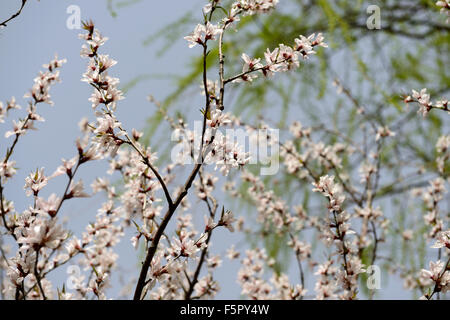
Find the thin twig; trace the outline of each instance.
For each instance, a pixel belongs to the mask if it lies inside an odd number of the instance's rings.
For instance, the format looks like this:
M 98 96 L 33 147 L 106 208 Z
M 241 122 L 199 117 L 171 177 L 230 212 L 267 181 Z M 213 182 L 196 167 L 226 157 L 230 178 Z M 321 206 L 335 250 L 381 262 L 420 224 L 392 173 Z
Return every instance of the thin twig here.
M 27 1 L 28 0 L 22 0 L 22 3 L 20 9 L 14 14 L 9 18 L 6 20 L 2 22 L 0 22 L 0 26 L 6 27 L 7 26 L 6 22 L 7 23 L 15 18 L 20 15 Z

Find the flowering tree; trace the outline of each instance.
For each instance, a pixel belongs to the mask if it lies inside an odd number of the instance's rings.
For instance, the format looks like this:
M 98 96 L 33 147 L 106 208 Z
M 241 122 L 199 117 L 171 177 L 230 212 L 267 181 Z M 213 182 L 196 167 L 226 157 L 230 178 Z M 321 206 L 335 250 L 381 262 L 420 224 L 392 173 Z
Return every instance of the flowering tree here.
M 450 137 L 441 123 L 448 123 L 449 108 L 447 99 L 432 100 L 426 88 L 402 97 L 405 105 L 416 105 L 422 117 L 433 116 L 439 124 L 439 134 L 429 155 L 410 142 L 405 124 L 413 117 L 424 122 L 412 112 L 405 115 L 362 106 L 359 97 L 336 76 L 334 81 L 339 93 L 350 102 L 348 122 L 305 126 L 298 120 L 292 121 L 284 137 L 273 136 L 274 125 L 266 116 L 255 122 L 250 118 L 233 115 L 228 97 L 229 92 L 252 90 L 250 85 L 285 81 L 281 74 L 303 75 L 302 65 L 314 64 L 316 53 L 323 62 L 324 51 L 331 51 L 319 29 L 307 36 L 295 35 L 287 42 L 258 50 L 254 58 L 244 52 L 239 52 L 240 65 L 237 71 L 226 53 L 230 48 L 226 41 L 250 18 L 275 14 L 279 0 L 239 0 L 223 3 L 219 0 L 210 0 L 202 9 L 203 19 L 185 39 L 189 47 L 199 52 L 199 74 L 204 105 L 197 115 L 201 130 L 191 130 L 183 117 L 171 115 L 166 107 L 151 97 L 164 121 L 182 147 L 182 152 L 174 152 L 169 162 L 157 165 L 158 155 L 139 130 L 127 130 L 115 112 L 123 104 L 124 94 L 119 88 L 119 79 L 110 75 L 111 69 L 117 62 L 102 51 L 107 38 L 102 35 L 92 21 L 84 21 L 83 27 L 81 56 L 89 61 L 81 80 L 92 87 L 90 102 L 97 121 L 82 120 L 73 158 L 66 160 L 49 176 L 41 167 L 26 177 L 24 189 L 31 202 L 25 211 L 17 212 L 4 193 L 17 170 L 18 160 L 14 160 L 14 151 L 22 136 L 44 119 L 37 113 L 42 104 L 52 104 L 49 92 L 51 86 L 59 80 L 59 70 L 67 60 L 54 58 L 34 80 L 34 84 L 25 98 L 29 98 L 26 117 L 13 122 L 13 128 L 4 135 L 8 144 L 0 164 L 0 200 L 2 237 L 0 268 L 6 270 L 1 289 L 4 297 L 10 299 L 106 299 L 119 258 L 115 247 L 129 228 L 134 231 L 129 248 L 144 247 L 144 255 L 131 296 L 135 299 L 213 299 L 220 289 L 214 273 L 224 259 L 239 259 L 242 265 L 236 279 L 247 299 L 358 299 L 369 288 L 367 296 L 372 297 L 378 284 L 368 285 L 376 276 L 378 264 L 386 264 L 386 269 L 401 275 L 409 289 L 418 291 L 423 298 L 432 299 L 446 293 L 450 285 L 449 258 L 450 234 L 444 200 L 449 177 Z M 115 184 L 99 176 L 90 184 L 94 193 L 104 192 L 106 200 L 100 207 L 94 222 L 89 223 L 81 235 L 73 234 L 59 217 L 65 201 L 89 196 L 77 174 L 83 165 L 93 161 L 109 161 L 109 173 L 120 177 L 120 183 Z M 261 177 L 244 142 L 223 135 L 222 130 L 239 130 L 254 144 L 280 151 L 270 157 L 280 157 L 283 166 L 269 177 Z M 423 241 L 434 250 L 428 268 L 397 264 L 386 251 L 398 241 L 406 244 L 414 254 Z M 218 227 L 245 234 L 254 244 L 243 253 L 231 245 L 225 257 L 212 254 L 211 247 Z M 66 265 L 81 265 L 86 272 L 73 277 L 71 286 L 50 282 L 50 274 Z M 55 176 L 66 176 L 67 182 L 61 193 L 42 198 L 41 191 Z M 386 209 L 386 198 L 401 200 L 412 218 L 397 217 L 395 211 Z M 4 104 L 0 102 L 0 121 L 4 122 L 13 109 L 21 109 L 14 97 Z M 193 223 L 192 201 L 204 202 L 204 224 Z M 282 251 L 296 260 L 297 276 L 293 278 L 279 258 Z M 258 214 L 249 218 L 243 210 L 231 210 L 232 203 L 248 203 Z M 223 181 L 222 188 L 228 195 L 229 202 L 219 197 L 217 186 Z M 393 99 L 382 89 L 376 92 L 390 103 Z M 187 166 L 189 171 L 180 185 L 179 173 Z M 439 1 L 436 5 L 448 12 L 448 2 Z M 321 2 L 324 9 L 332 15 L 332 8 Z M 284 191 L 278 185 L 280 180 L 286 182 Z M 3 242 L 13 243 L 9 251 Z M 300 195 L 289 200 L 286 194 Z M 416 224 L 416 229 L 404 226 Z

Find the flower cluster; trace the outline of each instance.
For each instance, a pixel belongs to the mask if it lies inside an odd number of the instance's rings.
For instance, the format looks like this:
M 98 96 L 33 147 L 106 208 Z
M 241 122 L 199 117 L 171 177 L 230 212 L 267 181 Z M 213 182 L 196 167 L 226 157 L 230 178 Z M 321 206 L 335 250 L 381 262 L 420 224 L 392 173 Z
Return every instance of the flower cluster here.
M 261 14 L 269 12 L 275 8 L 279 1 L 280 0 L 238 0 L 232 4 L 232 9 L 236 11 L 242 11 L 244 15 L 250 15 Z
M 449 18 L 448 17 L 446 21 L 447 23 L 450 21 L 450 1 L 448 0 L 440 0 L 436 2 L 436 6 L 441 7 L 440 12 L 447 15 Z
M 415 277 L 424 294 L 421 298 L 430 300 L 434 295 L 447 292 L 450 288 L 450 277 L 449 266 L 450 260 L 447 256 L 447 262 L 441 261 L 443 251 L 448 257 L 450 246 L 450 231 L 444 229 L 446 224 L 445 222 L 447 218 L 439 215 L 439 203 L 444 199 L 444 195 L 447 191 L 445 187 L 445 181 L 440 177 L 430 181 L 430 186 L 425 189 L 413 190 L 413 194 L 421 194 L 428 212 L 424 217 L 424 221 L 429 231 L 426 237 L 434 242 L 431 248 L 439 250 L 437 262 L 429 261 L 429 270 L 423 268 L 419 274 Z M 432 289 L 426 291 L 427 287 Z M 412 287 L 418 286 L 413 284 Z
M 343 195 L 341 186 L 334 182 L 335 177 L 326 175 L 327 176 L 322 176 L 318 182 L 314 182 L 313 185 L 314 186 L 313 191 L 322 193 L 322 195 L 328 198 L 329 202 L 328 209 L 331 211 L 342 211 L 342 205 L 345 199 L 345 195 Z
M 60 81 L 59 74 L 59 70 L 56 70 L 61 67 L 63 63 L 66 63 L 66 59 L 58 60 L 57 57 L 48 64 L 44 64 L 43 68 L 47 70 L 44 72 L 40 72 L 38 76 L 34 80 L 34 84 L 31 89 L 24 97 L 32 97 L 35 103 L 46 103 L 53 106 L 53 102 L 51 101 L 49 91 L 52 83 Z
M 438 157 L 436 158 L 436 162 L 438 169 L 441 174 L 445 174 L 445 166 L 447 162 L 450 158 L 450 135 L 444 135 L 440 137 L 439 138 L 436 143 L 436 150 L 438 154 Z
M 94 87 L 94 91 L 89 99 L 92 103 L 92 108 L 95 109 L 101 104 L 105 107 L 101 112 L 97 112 L 97 125 L 91 126 L 96 137 L 94 146 L 99 152 L 105 156 L 111 156 L 115 155 L 118 149 L 124 142 L 121 137 L 125 134 L 121 128 L 121 124 L 114 116 L 113 111 L 115 111 L 117 102 L 124 98 L 121 91 L 117 87 L 120 79 L 110 77 L 107 70 L 116 64 L 116 61 L 112 59 L 107 55 L 97 53 L 99 49 L 106 42 L 107 38 L 103 37 L 100 33 L 94 26 L 92 22 L 84 22 L 83 27 L 88 33 L 80 34 L 80 38 L 85 40 L 87 44 L 83 44 L 80 56 L 89 58 L 87 69 L 81 80 L 88 83 Z
M 215 36 L 222 31 L 221 30 L 221 29 L 208 21 L 206 24 L 198 24 L 195 28 L 193 32 L 188 36 L 187 36 L 183 38 L 189 42 L 189 47 L 192 48 L 196 46 L 198 44 L 202 46 L 205 46 L 208 40 L 215 40 Z
M 246 53 L 242 54 L 242 58 L 244 62 L 242 73 L 232 78 L 232 82 L 250 82 L 257 78 L 257 73 L 261 73 L 267 77 L 279 72 L 284 72 L 300 67 L 300 58 L 304 59 L 308 59 L 311 55 L 316 54 L 315 48 L 320 46 L 323 47 L 327 47 L 323 36 L 320 32 L 319 34 L 312 34 L 307 37 L 301 35 L 295 39 L 295 45 L 291 47 L 281 44 L 271 52 L 268 48 L 264 54 L 265 64 L 262 64 L 260 58 L 254 59 L 250 58 Z
M 0 100 L 0 123 L 3 123 L 4 121 L 4 120 L 8 114 L 9 111 L 13 109 L 21 109 L 20 105 L 17 104 L 14 96 L 13 98 L 12 96 L 11 100 L 6 102 L 6 108 Z
M 424 217 L 424 220 L 426 224 L 432 227 L 429 236 L 430 238 L 434 238 L 439 232 L 443 230 L 444 226 L 444 220 L 439 217 L 439 209 L 438 205 L 440 201 L 444 199 L 444 195 L 447 191 L 445 187 L 445 181 L 440 177 L 430 181 L 430 186 L 422 193 L 423 200 L 427 208 L 428 212 Z
M 351 299 L 355 298 L 357 291 L 359 274 L 365 271 L 360 258 L 358 257 L 355 243 L 351 243 L 346 239 L 346 235 L 355 233 L 350 228 L 349 220 L 351 215 L 344 211 L 342 207 L 345 197 L 342 192 L 342 187 L 334 182 L 335 176 L 321 176 L 318 182 L 313 182 L 314 190 L 312 191 L 319 192 L 328 199 L 328 208 L 333 217 L 327 221 L 327 225 L 336 231 L 334 232 L 328 228 L 324 228 L 324 237 L 327 244 L 335 243 L 339 253 L 343 260 L 343 270 L 338 270 L 337 273 L 338 284 L 345 289 L 340 298 L 347 299 Z M 321 296 L 326 295 L 322 291 Z
M 230 120 L 231 116 L 217 108 L 210 112 L 206 120 L 206 125 L 204 133 L 187 129 L 183 121 L 179 121 L 173 133 L 173 137 L 177 138 L 181 147 L 180 152 L 174 160 L 182 164 L 190 163 L 191 161 L 198 162 L 198 156 L 202 138 L 204 142 L 203 149 L 204 159 L 200 161 L 206 164 L 214 164 L 216 170 L 218 169 L 223 175 L 227 176 L 232 168 L 240 169 L 250 162 L 250 153 L 245 151 L 245 145 L 241 145 L 239 141 L 235 141 L 233 136 L 226 133 L 224 135 L 220 129 L 225 129 L 228 127 L 237 128 L 234 123 Z
M 450 111 L 447 99 L 443 99 L 438 101 L 434 103 L 431 100 L 430 96 L 427 92 L 427 88 L 420 89 L 420 92 L 412 89 L 412 96 L 408 96 L 404 99 L 405 103 L 415 102 L 419 104 L 419 108 L 418 113 L 425 117 L 427 116 L 431 109 L 439 109 L 450 113 Z
M 17 122 L 13 120 L 13 130 L 8 131 L 5 133 L 5 137 L 15 136 L 18 137 L 25 134 L 29 130 L 34 128 L 34 121 L 44 121 L 44 118 L 36 112 L 36 106 L 40 103 L 46 103 L 53 106 L 49 92 L 53 83 L 60 81 L 58 69 L 67 61 L 65 59 L 59 60 L 55 57 L 49 64 L 44 64 L 43 67 L 46 71 L 42 72 L 42 70 L 34 80 L 34 84 L 28 93 L 23 96 L 32 98 L 27 109 L 28 114 L 25 119 L 21 119 Z M 5 110 L 1 104 L 0 107 L 0 122 L 3 122 L 4 116 L 9 109 L 18 109 L 19 107 L 16 103 L 13 97 L 8 103 Z
M 450 258 L 446 263 L 439 260 L 435 262 L 430 261 L 429 265 L 429 269 L 421 269 L 419 281 L 424 286 L 430 286 L 433 288 L 430 292 L 425 294 L 421 299 L 426 299 L 430 300 L 434 294 L 439 293 L 445 293 L 450 290 L 450 275 L 449 268 Z
M 394 137 L 396 134 L 396 133 L 391 131 L 387 126 L 383 126 L 385 127 L 379 127 L 376 134 L 375 141 L 379 141 L 382 138 L 390 137 Z
M 265 265 L 273 266 L 274 260 L 268 257 L 264 249 L 246 250 L 246 256 L 242 261 L 242 266 L 238 273 L 238 281 L 242 288 L 242 294 L 253 300 L 265 300 L 270 299 L 281 300 L 300 300 L 306 295 L 307 291 L 300 285 L 292 285 L 289 281 L 288 277 L 285 273 L 278 274 L 274 273 L 268 282 L 264 277 Z
M 12 177 L 15 175 L 16 171 L 15 165 L 16 163 L 15 161 L 11 161 L 7 160 L 6 162 L 4 161 L 0 163 L 0 177 L 6 181 L 7 179 Z
M 338 142 L 332 145 L 327 145 L 321 141 L 313 141 L 311 134 L 312 128 L 303 127 L 301 123 L 295 120 L 290 127 L 290 131 L 295 140 L 287 140 L 281 144 L 281 156 L 282 156 L 288 173 L 296 175 L 301 178 L 309 177 L 310 173 L 309 165 L 315 162 L 329 170 L 339 168 L 341 167 L 341 155 L 345 152 L 352 154 L 354 150 L 352 146 Z M 296 144 L 298 141 L 302 152 L 300 153 Z
M 258 212 L 258 222 L 262 223 L 265 229 L 269 231 L 269 228 L 274 227 L 276 232 L 282 234 L 286 229 L 286 227 L 292 226 L 295 231 L 299 231 L 298 228 L 302 226 L 298 216 L 292 216 L 289 211 L 289 208 L 284 201 L 276 196 L 272 190 L 265 190 L 264 184 L 259 178 L 247 171 L 242 174 L 243 181 L 248 182 L 249 186 L 248 193 L 256 205 L 256 208 Z
M 450 230 L 446 230 L 448 231 L 443 231 L 438 233 L 436 242 L 435 243 L 432 247 L 433 248 L 445 248 L 450 249 Z

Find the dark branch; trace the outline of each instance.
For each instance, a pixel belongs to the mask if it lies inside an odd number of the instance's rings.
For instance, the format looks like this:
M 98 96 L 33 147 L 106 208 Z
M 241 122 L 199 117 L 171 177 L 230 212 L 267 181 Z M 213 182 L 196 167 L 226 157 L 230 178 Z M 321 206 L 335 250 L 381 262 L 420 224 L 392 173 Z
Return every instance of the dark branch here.
M 20 15 L 27 1 L 28 0 L 22 0 L 22 3 L 20 9 L 9 18 L 6 20 L 0 23 L 0 26 L 6 27 L 7 26 L 6 22 L 7 23 Z

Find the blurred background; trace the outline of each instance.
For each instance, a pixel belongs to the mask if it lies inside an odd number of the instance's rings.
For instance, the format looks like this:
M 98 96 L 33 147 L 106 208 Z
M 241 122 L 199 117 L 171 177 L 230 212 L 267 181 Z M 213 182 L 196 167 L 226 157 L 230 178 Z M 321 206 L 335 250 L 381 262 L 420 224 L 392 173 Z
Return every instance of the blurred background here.
M 404 1 L 331 1 L 280 0 L 277 10 L 268 15 L 258 15 L 241 19 L 235 32 L 230 32 L 225 39 L 226 74 L 238 74 L 242 65 L 240 55 L 244 52 L 254 57 L 262 57 L 266 48 L 274 48 L 280 43 L 290 44 L 299 35 L 323 32 L 330 48 L 320 51 L 297 71 L 277 76 L 269 81 L 258 80 L 249 85 L 233 86 L 226 95 L 225 108 L 246 122 L 258 124 L 262 120 L 280 130 L 282 139 L 293 120 L 301 121 L 304 126 L 325 126 L 333 130 L 320 137 L 326 144 L 340 140 L 337 131 L 356 140 L 362 139 L 358 132 L 359 122 L 357 109 L 363 106 L 366 116 L 380 125 L 402 124 L 401 130 L 383 155 L 386 171 L 382 172 L 382 181 L 389 187 L 389 181 L 421 166 L 430 171 L 430 177 L 436 169 L 433 156 L 435 142 L 439 136 L 450 131 L 449 121 L 440 114 L 431 113 L 425 120 L 404 106 L 401 95 L 426 87 L 436 99 L 449 94 L 449 26 L 433 1 L 410 0 Z M 70 15 L 66 10 L 72 4 L 80 7 L 82 20 L 92 19 L 99 30 L 110 39 L 101 50 L 119 62 L 110 73 L 119 78 L 126 98 L 118 104 L 117 115 L 127 130 L 134 128 L 145 132 L 145 141 L 158 152 L 160 164 L 168 162 L 170 147 L 168 126 L 146 96 L 153 95 L 171 115 L 183 117 L 189 124 L 199 118 L 204 98 L 200 95 L 201 75 L 201 49 L 190 49 L 184 39 L 202 19 L 202 8 L 207 2 L 174 0 L 158 1 L 126 0 L 73 1 L 29 0 L 20 15 L 0 31 L 0 101 L 6 101 L 15 96 L 22 109 L 11 114 L 7 121 L 0 125 L 0 136 L 11 128 L 11 121 L 25 114 L 26 100 L 22 98 L 31 86 L 38 70 L 56 54 L 68 60 L 61 70 L 61 81 L 50 89 L 54 106 L 40 105 L 39 112 L 47 121 L 37 124 L 38 131 L 29 133 L 22 138 L 13 155 L 19 169 L 14 181 L 8 183 L 5 194 L 21 212 L 33 202 L 23 194 L 24 178 L 38 167 L 44 167 L 47 174 L 51 174 L 60 164 L 60 158 L 72 158 L 76 153 L 74 142 L 79 135 L 78 122 L 84 117 L 95 120 L 90 101 L 91 88 L 80 80 L 87 63 L 79 54 L 83 41 L 77 38 L 81 30 L 67 29 L 66 22 Z M 392 217 L 391 235 L 383 246 L 383 254 L 412 269 L 419 270 L 435 257 L 426 249 L 430 246 L 422 236 L 414 237 L 410 246 L 400 235 L 407 229 L 420 230 L 421 216 L 420 207 L 400 195 L 427 184 L 427 179 L 421 178 L 392 186 L 381 194 L 379 202 L 386 216 Z M 233 243 L 241 252 L 252 246 L 264 246 L 277 262 L 277 268 L 290 274 L 292 279 L 298 278 L 294 259 L 287 254 L 282 239 L 250 239 L 219 229 L 214 235 L 212 253 L 223 255 Z M 121 287 L 134 289 L 143 252 L 132 247 L 129 239 L 135 234 L 130 227 L 116 250 L 119 255 L 118 270 L 113 276 L 113 287 L 106 293 L 109 298 L 131 298 L 131 293 Z M 311 185 L 282 172 L 263 181 L 291 205 L 302 203 L 307 208 L 317 208 L 318 201 L 310 195 Z M 104 198 L 99 195 L 64 203 L 63 217 L 68 219 L 70 228 L 78 236 L 94 217 Z M 418 296 L 418 292 L 406 291 L 398 274 L 390 274 L 389 261 L 379 261 L 383 264 L 382 287 L 375 294 L 375 298 L 392 299 L 408 299 Z M 215 275 L 222 289 L 216 298 L 223 299 L 240 299 L 240 288 L 236 282 L 239 263 L 225 259 Z M 244 199 L 236 203 L 218 188 L 216 195 L 220 203 L 250 223 L 255 219 L 255 208 Z M 88 185 L 98 176 L 106 176 L 107 162 L 95 162 L 82 167 L 79 177 Z M 368 5 L 378 5 L 381 13 L 381 30 L 369 30 L 366 25 Z M 20 7 L 20 1 L 5 0 L 0 2 L 0 20 L 5 20 Z M 44 197 L 54 192 L 59 194 L 66 182 L 65 177 L 57 177 L 45 188 Z M 200 226 L 206 213 L 204 205 L 191 196 L 193 204 L 192 212 Z M 66 270 L 60 270 L 51 275 L 55 286 L 61 287 L 67 277 Z M 308 270 L 307 286 L 310 295 L 314 294 L 314 271 Z M 217 48 L 212 48 L 208 65 L 212 75 L 217 67 L 213 60 L 217 55 Z M 337 81 L 352 92 L 342 94 L 332 83 Z M 1 153 L 11 142 L 1 138 L 0 147 Z M 324 255 L 323 248 L 313 245 L 319 257 Z M 350 159 L 343 159 L 346 167 L 356 166 Z M 444 214 L 450 212 L 447 198 Z M 225 8 L 231 1 L 222 1 Z

